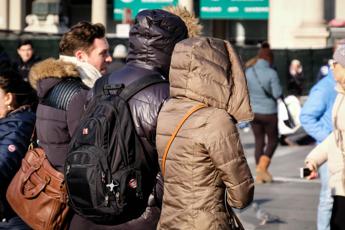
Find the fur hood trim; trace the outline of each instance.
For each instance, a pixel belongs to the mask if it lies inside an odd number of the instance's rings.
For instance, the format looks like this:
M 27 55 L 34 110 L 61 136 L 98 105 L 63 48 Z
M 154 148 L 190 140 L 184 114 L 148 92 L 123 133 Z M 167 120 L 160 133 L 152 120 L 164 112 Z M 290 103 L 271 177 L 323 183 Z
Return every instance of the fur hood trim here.
M 37 90 L 37 85 L 38 81 L 47 78 L 54 78 L 79 77 L 80 75 L 76 68 L 76 65 L 72 64 L 73 63 L 66 62 L 52 58 L 49 58 L 45 60 L 34 65 L 31 69 L 29 75 L 29 80 L 32 87 Z
M 199 19 L 192 13 L 188 11 L 185 7 L 177 6 L 169 6 L 164 8 L 164 10 L 165 10 L 180 17 L 184 22 L 188 30 L 188 38 L 200 36 L 202 35 L 202 26 L 199 22 Z

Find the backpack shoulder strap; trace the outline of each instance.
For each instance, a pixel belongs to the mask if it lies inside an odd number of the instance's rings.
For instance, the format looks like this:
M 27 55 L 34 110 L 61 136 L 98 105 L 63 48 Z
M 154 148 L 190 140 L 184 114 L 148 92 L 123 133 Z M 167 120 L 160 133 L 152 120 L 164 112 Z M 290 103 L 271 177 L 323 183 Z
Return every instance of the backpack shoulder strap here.
M 125 99 L 127 101 L 133 96 L 140 91 L 145 88 L 151 85 L 159 83 L 168 82 L 162 75 L 158 74 L 151 74 L 153 75 L 149 75 L 142 77 L 139 79 L 131 83 L 123 89 L 121 93 L 120 92 L 121 97 Z
M 206 107 L 206 105 L 204 104 L 198 104 L 190 109 L 184 116 L 180 121 L 176 127 L 172 135 L 169 140 L 164 152 L 162 159 L 162 174 L 164 177 L 165 171 L 165 164 L 169 149 L 178 132 L 187 119 L 195 112 L 201 109 Z
M 96 81 L 94 86 L 93 89 L 93 96 L 96 96 L 104 93 L 103 89 L 106 84 L 108 84 L 109 75 L 111 74 L 107 74 L 103 76 Z

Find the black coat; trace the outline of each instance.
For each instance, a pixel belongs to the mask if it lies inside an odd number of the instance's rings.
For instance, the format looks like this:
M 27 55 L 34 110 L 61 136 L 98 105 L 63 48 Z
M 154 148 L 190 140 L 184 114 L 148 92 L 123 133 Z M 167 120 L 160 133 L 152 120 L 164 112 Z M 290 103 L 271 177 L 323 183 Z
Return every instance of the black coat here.
M 36 63 L 42 60 L 41 59 L 41 58 L 35 55 L 33 55 L 27 62 L 23 62 L 21 58 L 18 58 L 15 64 L 17 68 L 18 71 L 25 81 L 28 81 L 28 78 L 29 72 L 32 66 Z
M 304 77 L 303 73 L 300 73 L 295 76 L 289 75 L 288 84 L 287 88 L 289 96 L 290 95 L 301 96 L 303 92 L 303 89 Z

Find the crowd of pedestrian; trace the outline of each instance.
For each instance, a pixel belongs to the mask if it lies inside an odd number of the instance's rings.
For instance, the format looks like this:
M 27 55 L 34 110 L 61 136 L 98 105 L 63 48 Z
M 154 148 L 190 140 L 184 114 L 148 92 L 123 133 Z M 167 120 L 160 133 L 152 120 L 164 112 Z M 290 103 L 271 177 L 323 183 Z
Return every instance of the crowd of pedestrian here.
M 101 136 L 104 130 L 99 131 L 93 136 L 88 134 L 99 125 L 106 128 L 112 125 L 102 120 L 107 114 L 92 123 L 86 127 L 82 126 L 91 101 L 101 99 L 114 100 L 115 96 L 124 96 L 130 89 L 136 93 L 122 101 L 128 105 L 129 117 L 144 153 L 155 172 L 151 195 L 142 196 L 140 172 L 126 181 L 116 178 L 109 178 L 115 169 L 106 170 L 97 165 L 98 175 L 87 175 L 91 182 L 95 176 L 101 176 L 103 185 L 95 184 L 96 190 L 106 189 L 105 202 L 100 205 L 94 200 L 84 201 L 87 196 L 73 197 L 85 203 L 84 207 L 76 208 L 75 204 L 69 206 L 63 229 L 233 229 L 235 225 L 242 227 L 232 208 L 246 208 L 254 199 L 254 183 L 274 183 L 274 176 L 268 170 L 280 139 L 289 145 L 297 145 L 308 139 L 308 144 L 315 140 L 317 145 L 307 157 L 305 163 L 312 172 L 310 180 L 320 175 L 322 184 L 318 211 L 317 224 L 319 230 L 343 229 L 342 220 L 344 216 L 345 166 L 344 123 L 341 118 L 344 112 L 345 76 L 345 44 L 335 48 L 333 58 L 323 78 L 312 89 L 303 105 L 301 98 L 305 89 L 302 60 L 292 59 L 288 70 L 287 93 L 284 98 L 282 85 L 274 64 L 274 56 L 269 43 L 264 42 L 259 49 L 257 55 L 243 66 L 233 46 L 227 41 L 201 35 L 201 27 L 197 19 L 184 8 L 167 8 L 163 10 L 144 10 L 138 13 L 129 33 L 128 45 L 118 44 L 111 55 L 103 24 L 82 21 L 73 26 L 63 35 L 59 44 L 59 58 L 42 59 L 35 53 L 33 43 L 28 40 L 21 40 L 17 47 L 18 58 L 12 62 L 3 51 L 0 55 L 0 229 L 31 229 L 30 223 L 16 213 L 6 197 L 7 190 L 18 171 L 27 169 L 21 163 L 30 145 L 42 149 L 53 169 L 65 177 L 72 169 L 65 165 L 73 142 L 80 137 L 90 146 L 101 140 L 106 146 L 115 135 L 117 144 L 127 151 L 133 147 L 122 141 L 116 130 L 105 131 L 106 137 Z M 114 201 L 117 210 L 126 211 L 119 194 L 128 192 L 136 188 L 135 196 L 145 199 L 145 209 L 135 218 L 129 219 L 116 212 L 120 220 L 114 220 L 111 224 L 89 218 L 81 210 L 111 206 Z M 250 124 L 255 139 L 255 181 L 249 168 L 237 128 L 239 124 Z M 20 192 L 44 191 L 51 180 L 43 177 L 35 179 Z M 72 194 L 68 183 L 79 183 L 79 195 L 88 190 L 80 177 L 77 181 L 67 181 L 66 193 Z M 133 83 L 158 76 L 160 80 L 151 82 L 144 88 L 137 88 Z M 116 150 L 115 162 L 105 162 L 110 166 L 121 165 L 125 154 Z M 28 170 L 26 181 L 39 169 L 34 167 Z M 80 155 L 74 160 L 88 161 L 85 156 Z M 46 220 L 36 220 L 44 226 Z M 101 97 L 98 90 L 102 88 Z M 290 123 L 285 122 L 288 116 Z
M 204 91 L 203 87 L 209 89 L 209 96 L 201 96 L 186 94 L 186 99 L 204 104 L 204 109 L 190 121 L 190 125 L 200 118 L 200 135 L 189 144 L 191 149 L 184 154 L 189 155 L 191 167 L 183 171 L 190 176 L 188 191 L 182 183 L 180 189 L 170 187 L 169 178 L 174 173 L 172 161 L 168 159 L 166 165 L 166 185 L 163 189 L 163 176 L 159 172 L 156 177 L 156 183 L 148 200 L 146 209 L 139 218 L 112 225 L 91 221 L 76 210 L 69 209 L 66 225 L 67 229 L 156 229 L 159 220 L 158 228 L 167 229 L 173 226 L 185 226 L 192 229 L 210 229 L 229 228 L 227 219 L 235 218 L 233 214 L 226 212 L 230 207 L 243 208 L 249 205 L 254 196 L 254 184 L 239 138 L 235 124 L 242 120 L 250 120 L 252 116 L 243 70 L 234 50 L 228 42 L 213 38 L 187 38 L 198 35 L 200 28 L 195 17 L 184 9 L 170 8 L 166 10 L 144 10 L 139 13 L 129 35 L 129 49 L 120 44 L 114 51 L 114 58 L 118 58 L 122 64 L 112 69 L 108 69 L 112 59 L 109 53 L 110 48 L 106 38 L 104 26 L 83 21 L 78 23 L 62 36 L 59 46 L 59 59 L 50 58 L 41 60 L 35 55 L 31 41 L 21 41 L 17 49 L 19 61 L 1 68 L 0 76 L 1 108 L 0 127 L 1 165 L 1 183 L 0 228 L 30 229 L 30 223 L 25 216 L 17 216 L 6 199 L 6 190 L 18 170 L 27 170 L 20 164 L 31 141 L 43 150 L 50 164 L 57 172 L 64 173 L 66 159 L 72 139 L 88 104 L 91 99 L 98 96 L 93 88 L 100 78 L 109 85 L 121 85 L 131 87 L 131 83 L 148 76 L 156 75 L 165 80 L 142 89 L 129 99 L 128 104 L 135 130 L 145 151 L 158 164 L 162 145 L 159 134 L 156 141 L 156 129 L 158 116 L 164 102 L 169 106 L 175 97 L 181 98 L 181 88 L 177 87 L 178 81 L 172 80 L 173 87 L 170 92 L 168 80 L 181 76 L 174 71 L 180 69 L 181 58 L 188 60 L 190 55 L 200 58 L 200 62 L 190 62 L 186 69 L 198 64 L 204 70 L 184 74 L 184 81 L 189 82 L 200 81 L 200 92 Z M 170 206 L 172 192 L 183 199 L 190 208 Z M 203 139 L 207 140 L 199 150 L 200 161 L 195 161 L 193 149 L 200 145 Z M 184 199 L 185 194 L 192 194 L 205 189 L 207 191 L 198 198 Z M 208 56 L 217 58 L 204 65 L 204 46 L 208 46 Z M 171 107 L 179 110 L 181 114 L 189 109 L 188 102 L 185 107 L 172 103 Z M 201 186 L 195 186 L 203 175 L 210 176 L 209 181 Z M 223 88 L 223 94 L 219 100 L 212 99 L 218 92 L 217 87 Z M 217 193 L 217 199 L 212 206 L 208 197 Z M 193 174 L 195 165 L 200 165 L 201 175 Z M 222 62 L 229 67 L 224 69 L 223 64 L 213 68 L 212 62 Z M 199 213 L 200 223 L 192 220 L 196 213 Z M 200 136 L 206 134 L 214 136 L 213 140 Z M 210 71 L 207 75 L 209 80 L 205 81 L 204 69 Z M 173 111 L 167 113 L 163 105 L 164 114 L 175 116 Z M 210 88 L 208 81 L 213 81 L 216 88 Z M 217 213 L 209 218 L 205 218 L 206 213 Z M 170 156 L 174 157 L 175 149 L 173 144 Z M 194 88 L 185 88 L 183 92 L 194 91 Z M 176 213 L 175 219 L 171 219 L 170 212 Z M 231 168 L 222 168 L 228 164 L 232 164 Z M 237 101 L 229 99 L 230 93 Z M 162 115 L 163 123 L 158 123 L 162 127 L 165 122 Z M 89 131 L 82 130 L 85 136 Z M 32 180 L 31 172 L 27 179 Z M 33 187 L 37 178 L 31 182 Z M 208 127 L 205 133 L 204 124 Z M 170 68 L 171 62 L 176 64 Z M 213 168 L 210 172 L 206 172 L 209 168 Z M 201 202 L 198 207 L 195 202 Z M 237 176 L 232 176 L 235 171 Z

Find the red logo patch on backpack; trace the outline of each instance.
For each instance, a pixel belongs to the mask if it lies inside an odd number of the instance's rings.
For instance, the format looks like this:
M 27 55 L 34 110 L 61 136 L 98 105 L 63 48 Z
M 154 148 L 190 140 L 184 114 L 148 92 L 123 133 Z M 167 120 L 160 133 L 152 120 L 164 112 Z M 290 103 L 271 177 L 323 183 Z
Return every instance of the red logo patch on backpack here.
M 89 131 L 88 133 L 88 128 L 83 128 L 83 132 L 82 130 L 83 135 L 88 135 Z

